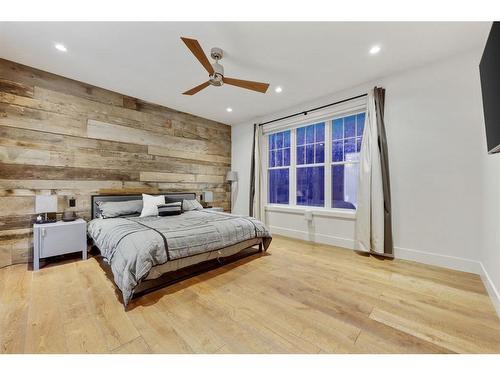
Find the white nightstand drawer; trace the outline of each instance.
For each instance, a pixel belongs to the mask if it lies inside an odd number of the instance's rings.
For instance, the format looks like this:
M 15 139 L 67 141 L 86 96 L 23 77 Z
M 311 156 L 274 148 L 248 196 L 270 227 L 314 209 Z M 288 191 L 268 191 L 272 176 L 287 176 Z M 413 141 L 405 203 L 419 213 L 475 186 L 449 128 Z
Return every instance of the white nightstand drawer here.
M 43 224 L 34 224 L 34 270 L 39 270 L 39 260 L 43 258 L 77 252 L 82 252 L 82 258 L 86 260 L 87 256 L 86 223 L 83 219 L 78 219 L 72 222 L 65 222 L 59 221 L 55 223 Z
M 81 224 L 79 223 L 74 225 L 57 226 L 45 228 L 41 228 L 41 240 L 43 244 L 40 249 L 40 258 L 44 258 L 57 255 L 82 251 L 86 248 L 86 227 L 85 223 Z

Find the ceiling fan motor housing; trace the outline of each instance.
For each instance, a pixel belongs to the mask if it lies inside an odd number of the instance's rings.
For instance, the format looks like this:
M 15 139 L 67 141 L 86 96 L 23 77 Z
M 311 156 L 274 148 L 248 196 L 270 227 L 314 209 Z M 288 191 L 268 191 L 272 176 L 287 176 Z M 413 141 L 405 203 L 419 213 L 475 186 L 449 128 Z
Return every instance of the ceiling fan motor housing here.
M 210 83 L 215 86 L 222 86 L 223 82 L 224 73 L 224 69 L 223 66 L 216 61 L 216 62 L 212 64 L 212 66 L 214 70 L 214 74 L 210 75 L 209 78 Z

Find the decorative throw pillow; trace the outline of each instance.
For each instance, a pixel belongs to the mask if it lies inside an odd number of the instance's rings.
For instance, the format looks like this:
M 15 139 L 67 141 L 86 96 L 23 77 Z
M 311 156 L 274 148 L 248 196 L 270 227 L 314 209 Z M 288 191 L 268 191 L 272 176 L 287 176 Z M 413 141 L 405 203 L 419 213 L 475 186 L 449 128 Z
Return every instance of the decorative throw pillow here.
M 182 212 L 182 202 L 174 202 L 172 203 L 167 203 L 162 205 L 158 205 L 158 215 L 161 216 L 180 215 Z
M 111 218 L 123 216 L 128 216 L 140 213 L 143 205 L 142 201 L 139 198 L 138 200 L 118 201 L 115 202 L 111 201 L 108 202 L 98 201 L 97 204 L 102 218 Z
M 182 207 L 184 211 L 201 210 L 203 210 L 203 206 L 196 200 L 183 200 L 183 202 Z
M 155 196 L 144 194 L 142 194 L 143 207 L 142 210 L 140 217 L 154 216 L 158 216 L 158 205 L 162 205 L 165 204 L 165 200 L 163 195 Z

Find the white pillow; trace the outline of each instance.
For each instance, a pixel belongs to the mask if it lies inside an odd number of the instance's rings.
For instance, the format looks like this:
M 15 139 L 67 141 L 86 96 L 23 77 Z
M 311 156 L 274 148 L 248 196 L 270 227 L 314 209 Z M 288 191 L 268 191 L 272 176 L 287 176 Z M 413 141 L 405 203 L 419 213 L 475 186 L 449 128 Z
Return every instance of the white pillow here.
M 140 217 L 154 216 L 158 216 L 158 205 L 163 204 L 165 204 L 165 199 L 163 195 L 155 196 L 148 195 L 146 194 L 142 194 L 143 204 L 142 212 L 141 213 Z

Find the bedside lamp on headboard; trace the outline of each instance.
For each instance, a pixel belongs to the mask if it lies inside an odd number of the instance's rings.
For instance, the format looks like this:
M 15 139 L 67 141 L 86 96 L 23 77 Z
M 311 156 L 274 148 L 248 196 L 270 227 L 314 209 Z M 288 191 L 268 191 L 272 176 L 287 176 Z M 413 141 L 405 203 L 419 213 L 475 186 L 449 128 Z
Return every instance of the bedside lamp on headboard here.
M 57 195 L 35 195 L 35 213 L 38 214 L 36 221 L 38 223 L 43 223 L 54 222 L 57 220 L 49 220 L 47 214 L 50 213 L 57 213 Z M 44 214 L 44 218 L 39 214 Z

